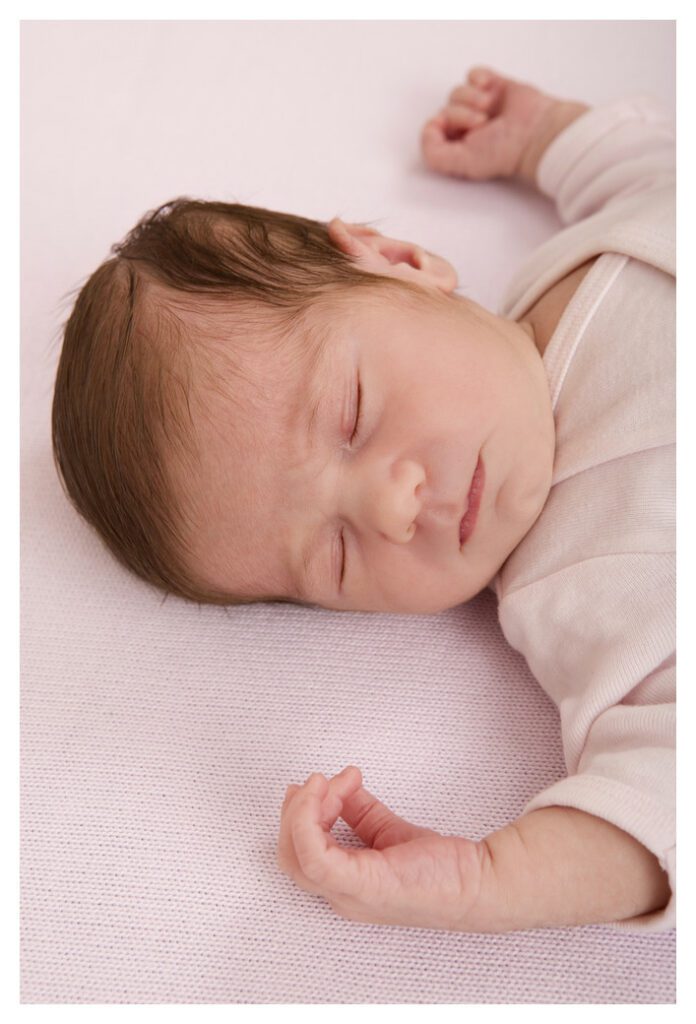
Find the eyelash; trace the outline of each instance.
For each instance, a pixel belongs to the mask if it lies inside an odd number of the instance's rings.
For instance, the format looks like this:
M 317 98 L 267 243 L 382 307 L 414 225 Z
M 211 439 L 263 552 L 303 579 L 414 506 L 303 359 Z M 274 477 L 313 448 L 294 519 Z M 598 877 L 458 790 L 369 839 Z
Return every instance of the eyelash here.
M 339 583 L 339 587 L 342 588 L 345 572 L 345 550 L 346 552 L 344 537 L 344 531 L 341 531 L 340 537 L 341 539 L 342 556 L 341 569 Z
M 359 434 L 360 423 L 362 414 L 361 389 L 360 379 L 358 377 L 357 400 L 357 410 L 356 419 L 353 432 L 351 436 L 350 440 L 351 444 Z
M 362 414 L 362 396 L 360 378 L 358 378 L 357 399 L 357 410 L 354 428 L 349 442 L 353 444 L 360 434 L 360 430 Z M 345 573 L 345 555 L 346 551 L 344 537 L 344 531 L 341 531 L 342 560 L 339 585 L 342 587 Z

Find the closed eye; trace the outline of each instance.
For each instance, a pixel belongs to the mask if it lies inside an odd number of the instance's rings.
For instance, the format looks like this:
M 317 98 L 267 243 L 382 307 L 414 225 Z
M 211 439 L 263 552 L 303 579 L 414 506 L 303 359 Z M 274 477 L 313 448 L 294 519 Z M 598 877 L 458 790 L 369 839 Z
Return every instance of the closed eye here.
M 340 574 L 339 587 L 342 588 L 345 574 L 345 561 L 346 563 L 345 554 L 346 550 L 344 536 L 344 531 L 341 531 L 341 549 L 342 553 L 341 558 L 341 569 Z
M 353 431 L 350 438 L 351 445 L 359 438 L 362 414 L 362 394 L 360 378 L 358 375 L 357 382 L 357 389 L 356 412 Z M 346 562 L 346 549 L 344 535 L 342 530 L 340 535 L 341 541 L 341 567 L 339 585 L 342 589 L 345 574 Z
M 360 379 L 358 376 L 357 387 L 356 418 L 355 419 L 353 432 L 350 439 L 351 444 L 355 441 L 359 434 L 360 423 L 362 410 L 362 396 Z

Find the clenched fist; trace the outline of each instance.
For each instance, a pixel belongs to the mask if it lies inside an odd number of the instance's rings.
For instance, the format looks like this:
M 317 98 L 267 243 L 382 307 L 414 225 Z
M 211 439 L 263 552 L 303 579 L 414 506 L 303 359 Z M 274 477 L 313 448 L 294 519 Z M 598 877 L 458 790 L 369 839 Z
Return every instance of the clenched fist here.
M 533 182 L 539 158 L 554 137 L 573 120 L 589 108 L 585 104 L 567 102 L 547 95 L 530 85 L 507 78 L 488 68 L 476 67 L 469 72 L 466 83 L 452 90 L 445 107 L 424 125 L 421 137 L 423 157 L 430 168 L 441 173 L 474 180 L 518 176 Z

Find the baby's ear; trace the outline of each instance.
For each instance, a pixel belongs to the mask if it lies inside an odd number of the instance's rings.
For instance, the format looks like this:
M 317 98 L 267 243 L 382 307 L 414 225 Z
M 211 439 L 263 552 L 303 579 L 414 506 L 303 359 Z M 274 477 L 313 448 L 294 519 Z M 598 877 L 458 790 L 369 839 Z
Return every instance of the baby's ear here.
M 335 217 L 327 226 L 330 239 L 338 248 L 353 260 L 362 271 L 379 275 L 397 277 L 446 292 L 452 292 L 458 283 L 456 270 L 448 261 L 427 251 L 415 244 L 386 237 L 373 229 L 360 224 L 347 224 Z

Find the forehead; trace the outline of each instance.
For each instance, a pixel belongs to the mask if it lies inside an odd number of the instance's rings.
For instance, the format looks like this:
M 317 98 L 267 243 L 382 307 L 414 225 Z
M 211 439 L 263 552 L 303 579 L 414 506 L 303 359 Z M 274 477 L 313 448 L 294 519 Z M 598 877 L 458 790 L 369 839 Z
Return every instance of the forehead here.
M 270 428 L 275 424 L 279 430 L 287 428 L 307 406 L 307 401 L 315 398 L 313 385 L 321 386 L 330 356 L 336 316 L 318 316 L 312 311 L 283 315 L 237 314 L 229 311 L 218 320 L 200 320 L 195 326 L 195 345 L 192 357 L 192 399 L 196 409 L 196 427 L 224 428 L 226 438 L 238 431 L 244 436 L 244 423 L 253 423 L 253 436 L 258 437 L 258 418 L 263 415 Z
M 281 429 L 294 435 L 298 423 L 309 415 L 308 426 L 313 422 L 318 406 L 330 380 L 332 366 L 336 358 L 337 326 L 331 319 L 313 317 L 303 321 L 292 334 L 284 357 L 279 362 L 276 394 L 280 400 L 278 411 Z
M 305 426 L 309 425 L 330 382 L 336 332 L 335 319 L 305 317 L 254 337 L 249 330 L 242 345 L 215 345 L 198 367 L 190 405 L 195 434 L 195 459 L 179 473 L 178 489 L 184 503 L 187 525 L 187 546 L 192 569 L 209 585 L 243 589 L 251 595 L 280 592 L 289 581 L 272 574 L 278 569 L 273 558 L 259 560 L 259 544 L 266 542 L 264 531 L 275 521 L 274 538 L 278 536 L 279 518 L 268 515 L 278 505 L 278 483 L 295 450 L 303 445 Z M 260 578 L 259 561 L 269 576 Z

